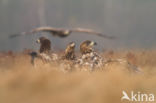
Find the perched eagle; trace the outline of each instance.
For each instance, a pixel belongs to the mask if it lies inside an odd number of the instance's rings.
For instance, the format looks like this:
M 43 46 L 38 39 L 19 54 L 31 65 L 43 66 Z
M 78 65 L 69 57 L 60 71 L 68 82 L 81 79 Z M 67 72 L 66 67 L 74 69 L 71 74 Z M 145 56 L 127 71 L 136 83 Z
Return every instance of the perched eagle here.
M 90 68 L 91 71 L 96 68 L 101 68 L 103 65 L 103 59 L 99 54 L 95 52 L 93 46 L 96 45 L 97 45 L 97 43 L 93 41 L 87 40 L 83 42 L 82 42 L 80 46 L 80 51 L 82 55 L 80 59 L 79 58 L 78 62 L 81 66 L 85 66 L 86 68 L 86 66 Z
M 49 32 L 51 35 L 56 36 L 63 38 L 68 36 L 73 32 L 80 32 L 84 33 L 91 34 L 105 38 L 109 39 L 113 39 L 116 37 L 105 35 L 103 34 L 90 29 L 77 28 L 71 29 L 64 29 L 60 28 L 46 27 L 40 27 L 36 28 L 31 30 L 32 31 L 26 32 L 22 32 L 18 34 L 14 34 L 8 37 L 11 38 L 16 37 L 21 35 L 25 35 L 34 34 L 38 32 Z
M 51 50 L 51 41 L 45 37 L 40 37 L 36 42 L 40 44 L 40 48 L 39 52 L 42 53 L 44 53 L 49 54 Z
M 39 58 L 45 63 L 58 60 L 58 58 L 57 54 L 52 53 L 51 50 L 51 41 L 45 37 L 41 37 L 35 41 L 40 44 L 40 47 L 39 52 L 34 52 L 34 51 L 29 53 L 29 54 L 31 57 L 31 64 L 34 65 L 35 65 L 34 60 L 35 62 L 35 58 Z
M 65 56 L 64 54 L 63 59 L 71 60 L 75 60 L 76 59 L 75 52 L 75 43 L 74 42 L 70 42 L 67 46 L 65 50 Z
M 97 43 L 89 40 L 87 40 L 83 42 L 80 44 L 80 51 L 83 55 L 84 54 L 88 53 L 93 52 L 93 46 L 96 45 L 97 45 Z
M 34 52 L 34 51 L 29 53 L 29 54 L 31 57 L 31 64 L 35 66 L 35 62 L 34 64 L 35 61 L 35 58 L 41 58 L 41 59 L 46 61 L 47 59 L 47 61 L 51 59 L 50 58 L 48 55 L 50 52 L 51 48 L 51 44 L 50 40 L 44 37 L 41 37 L 35 42 L 40 43 L 40 49 L 38 54 L 38 52 Z

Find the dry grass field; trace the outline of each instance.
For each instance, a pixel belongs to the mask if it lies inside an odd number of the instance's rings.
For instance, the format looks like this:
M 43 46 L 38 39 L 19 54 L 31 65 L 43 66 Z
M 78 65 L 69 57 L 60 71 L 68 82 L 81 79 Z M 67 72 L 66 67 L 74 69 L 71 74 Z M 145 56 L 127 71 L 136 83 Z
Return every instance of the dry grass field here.
M 101 70 L 93 72 L 79 71 L 64 73 L 58 69 L 57 65 L 49 64 L 44 64 L 40 61 L 38 61 L 38 65 L 35 69 L 30 63 L 30 57 L 23 53 L 1 52 L 0 55 L 0 103 L 128 103 L 126 100 L 121 102 L 122 92 L 123 90 L 130 94 L 130 91 L 145 93 L 151 93 L 156 94 L 156 50 L 134 50 L 132 51 L 107 51 L 101 54 L 105 57 L 110 58 L 124 58 L 128 60 L 132 63 L 139 66 L 142 70 L 144 74 L 135 74 L 127 72 L 125 67 L 121 65 L 115 64 L 108 65 L 103 71 Z

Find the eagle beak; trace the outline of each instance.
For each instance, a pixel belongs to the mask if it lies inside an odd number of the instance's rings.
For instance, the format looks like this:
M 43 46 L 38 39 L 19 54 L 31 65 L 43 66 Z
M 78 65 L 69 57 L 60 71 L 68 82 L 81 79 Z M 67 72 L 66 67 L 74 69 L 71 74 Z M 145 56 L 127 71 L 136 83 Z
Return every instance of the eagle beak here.
M 92 46 L 97 45 L 97 43 L 92 41 L 90 45 Z
M 40 43 L 40 40 L 38 39 L 37 38 L 36 43 Z
M 71 47 L 75 47 L 75 44 L 73 43 L 72 42 Z

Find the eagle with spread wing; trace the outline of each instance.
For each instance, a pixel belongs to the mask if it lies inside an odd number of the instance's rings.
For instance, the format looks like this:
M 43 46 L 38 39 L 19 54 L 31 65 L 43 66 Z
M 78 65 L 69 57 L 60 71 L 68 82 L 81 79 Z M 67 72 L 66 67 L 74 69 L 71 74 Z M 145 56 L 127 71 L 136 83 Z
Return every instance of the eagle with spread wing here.
M 23 32 L 16 34 L 10 35 L 9 38 L 13 38 L 18 36 L 25 35 L 34 34 L 38 32 L 47 32 L 54 36 L 57 36 L 63 38 L 69 36 L 71 33 L 76 32 L 80 32 L 84 33 L 91 34 L 105 38 L 109 39 L 113 39 L 116 37 L 112 36 L 105 35 L 99 32 L 97 32 L 91 29 L 78 28 L 70 29 L 55 28 L 51 27 L 39 27 L 37 28 L 30 30 L 32 31 L 27 32 Z

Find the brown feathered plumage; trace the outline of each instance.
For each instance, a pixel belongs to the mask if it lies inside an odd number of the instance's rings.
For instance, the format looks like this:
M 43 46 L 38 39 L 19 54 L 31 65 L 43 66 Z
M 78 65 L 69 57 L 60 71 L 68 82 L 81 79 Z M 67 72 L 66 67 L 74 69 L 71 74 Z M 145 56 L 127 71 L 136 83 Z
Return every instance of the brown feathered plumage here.
M 40 43 L 40 48 L 39 52 L 42 53 L 50 53 L 51 47 L 51 41 L 48 39 L 44 37 L 41 37 L 35 42 Z
M 90 29 L 77 28 L 71 29 L 64 29 L 60 28 L 46 27 L 40 27 L 33 29 L 29 32 L 23 32 L 18 34 L 14 34 L 10 36 L 10 38 L 17 37 L 15 36 L 25 35 L 34 34 L 38 32 L 49 32 L 51 35 L 56 36 L 63 38 L 68 36 L 73 32 L 80 32 L 84 33 L 91 34 L 105 38 L 109 39 L 113 39 L 116 37 L 105 35 L 103 34 Z
M 75 43 L 74 42 L 70 42 L 67 46 L 65 50 L 65 54 L 63 58 L 64 59 L 71 60 L 75 60 L 76 59 L 75 52 Z
M 97 43 L 89 40 L 85 40 L 87 41 L 82 42 L 80 46 L 80 51 L 83 55 L 84 54 L 88 53 L 93 52 L 93 46 L 96 45 L 97 45 Z

